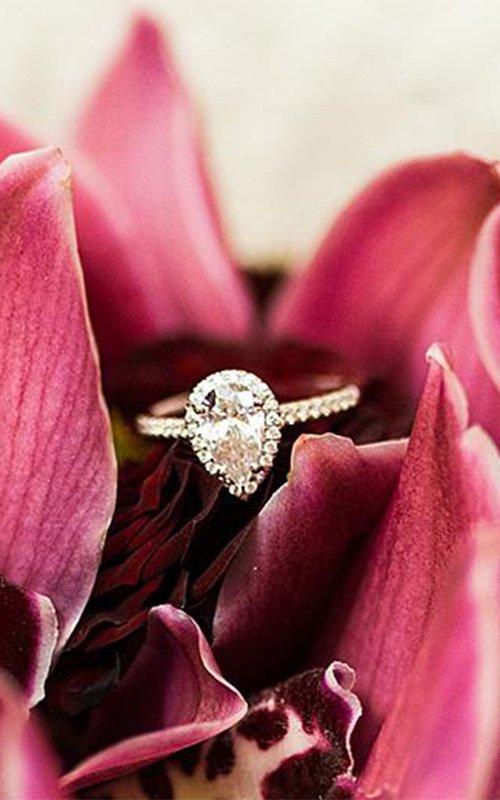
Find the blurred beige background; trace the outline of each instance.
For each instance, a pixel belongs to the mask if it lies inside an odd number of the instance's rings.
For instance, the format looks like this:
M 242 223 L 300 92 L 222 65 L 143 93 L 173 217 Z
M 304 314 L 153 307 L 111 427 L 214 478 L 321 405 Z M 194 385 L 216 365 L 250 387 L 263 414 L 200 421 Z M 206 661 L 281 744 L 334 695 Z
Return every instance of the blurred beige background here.
M 54 142 L 122 35 L 134 8 L 144 7 L 154 12 L 172 36 L 176 52 L 205 117 L 207 142 L 220 201 L 229 232 L 240 258 L 249 261 L 276 258 L 301 259 L 309 253 L 337 209 L 363 181 L 388 163 L 405 156 L 439 150 L 466 148 L 490 157 L 500 156 L 500 5 L 493 0 L 342 0 L 166 0 L 141 4 L 130 0 L 2 0 L 0 34 L 0 110 L 37 129 Z

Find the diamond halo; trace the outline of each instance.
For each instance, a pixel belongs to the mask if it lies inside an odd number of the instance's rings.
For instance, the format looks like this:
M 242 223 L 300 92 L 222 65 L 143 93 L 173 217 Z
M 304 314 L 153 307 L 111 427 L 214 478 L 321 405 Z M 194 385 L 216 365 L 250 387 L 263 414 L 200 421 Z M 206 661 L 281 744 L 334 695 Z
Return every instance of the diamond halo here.
M 347 411 L 357 405 L 361 397 L 361 388 L 354 382 L 339 384 L 339 376 L 332 376 L 332 389 L 321 394 L 279 403 L 268 385 L 254 374 L 241 370 L 230 369 L 214 373 L 200 381 L 188 395 L 179 394 L 157 402 L 144 414 L 136 416 L 136 427 L 142 435 L 167 439 L 184 438 L 190 440 L 193 450 L 204 467 L 226 485 L 231 493 L 246 500 L 256 489 L 271 469 L 278 449 L 283 426 L 299 424 Z
M 191 391 L 186 407 L 186 432 L 195 453 L 208 472 L 218 477 L 236 497 L 246 498 L 252 494 L 270 471 L 278 448 L 284 422 L 277 399 L 267 384 L 254 374 L 241 370 L 224 370 L 212 374 L 200 381 Z

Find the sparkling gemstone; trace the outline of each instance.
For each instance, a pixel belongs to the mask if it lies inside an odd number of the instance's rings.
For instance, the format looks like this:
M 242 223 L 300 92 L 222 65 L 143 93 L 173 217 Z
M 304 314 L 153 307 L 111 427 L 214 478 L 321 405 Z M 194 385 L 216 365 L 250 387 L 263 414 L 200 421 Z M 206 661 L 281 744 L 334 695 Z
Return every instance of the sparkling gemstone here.
M 271 454 L 275 454 L 278 450 L 278 445 L 275 439 L 274 441 L 270 440 L 272 441 L 266 441 L 263 446 L 263 449 L 265 453 Z
M 243 496 L 254 492 L 271 465 L 264 455 L 267 451 L 265 446 L 270 427 L 266 419 L 266 409 L 274 396 L 267 385 L 253 374 L 238 370 L 226 370 L 211 375 L 200 382 L 193 391 L 188 405 L 195 427 L 192 439 L 194 451 L 206 461 L 208 456 L 207 470 L 217 475 L 231 487 L 237 488 Z M 278 425 L 273 425 L 272 436 L 279 440 L 281 433 Z M 196 397 L 196 407 L 193 402 L 192 397 Z M 277 414 L 276 422 L 281 420 Z

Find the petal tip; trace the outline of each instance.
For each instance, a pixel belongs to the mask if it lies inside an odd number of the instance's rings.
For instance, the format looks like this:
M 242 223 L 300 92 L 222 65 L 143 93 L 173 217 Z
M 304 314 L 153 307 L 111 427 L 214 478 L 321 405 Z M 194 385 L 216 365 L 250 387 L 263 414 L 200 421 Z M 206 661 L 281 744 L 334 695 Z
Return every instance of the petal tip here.
M 7 156 L 0 165 L 1 174 L 5 176 L 15 174 L 19 177 L 20 173 L 25 178 L 26 184 L 45 179 L 50 184 L 68 191 L 71 186 L 71 168 L 70 163 L 61 149 L 55 146 L 41 148 L 15 153 Z
M 125 46 L 125 51 L 129 53 L 135 53 L 145 66 L 149 67 L 153 71 L 158 67 L 165 64 L 165 56 L 168 55 L 168 49 L 161 25 L 157 19 L 145 12 L 139 12 L 132 21 L 127 42 Z
M 327 674 L 332 676 L 337 684 L 338 684 L 345 690 L 349 691 L 353 689 L 356 681 L 356 671 L 344 662 L 335 661 L 328 667 Z
M 448 372 L 452 370 L 451 356 L 446 346 L 440 343 L 433 343 L 427 350 L 425 355 L 427 362 L 431 364 L 434 363 Z
M 461 421 L 462 426 L 465 428 L 468 421 L 468 403 L 464 388 L 455 370 L 449 349 L 444 345 L 440 343 L 435 343 L 428 348 L 426 355 L 426 359 L 430 366 L 428 380 L 431 382 L 436 379 L 445 384 L 447 393 L 455 408 L 457 416 Z
M 131 36 L 134 41 L 141 45 L 146 46 L 156 45 L 161 43 L 161 33 L 159 23 L 156 18 L 145 11 L 138 11 L 133 19 L 131 27 Z

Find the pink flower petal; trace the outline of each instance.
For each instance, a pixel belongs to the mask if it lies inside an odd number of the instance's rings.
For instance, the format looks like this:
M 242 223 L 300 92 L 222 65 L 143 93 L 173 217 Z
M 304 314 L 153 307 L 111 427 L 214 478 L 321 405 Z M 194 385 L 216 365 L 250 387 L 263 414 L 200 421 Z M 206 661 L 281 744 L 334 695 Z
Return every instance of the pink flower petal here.
M 24 699 L 19 696 L 10 680 L 4 673 L 0 673 L 0 783 L 2 800 L 56 800 L 63 796 L 58 787 L 57 774 L 52 754 L 29 715 L 29 709 Z
M 330 615 L 318 637 L 314 651 L 314 663 L 321 663 L 332 651 L 351 662 L 357 672 L 359 691 L 366 713 L 361 728 L 365 745 L 371 742 L 411 667 L 436 608 L 436 598 L 445 578 L 450 559 L 456 548 L 470 536 L 471 528 L 487 512 L 500 522 L 500 462 L 492 444 L 485 434 L 474 429 L 466 430 L 467 419 L 463 393 L 442 352 L 434 347 L 429 356 L 431 362 L 428 379 L 420 404 L 398 486 L 388 510 L 367 546 L 365 557 L 333 595 Z M 345 616 L 337 612 L 348 601 L 351 607 Z
M 347 547 L 369 530 L 383 510 L 395 486 L 405 447 L 404 442 L 390 442 L 356 448 L 350 440 L 333 435 L 301 437 L 294 447 L 291 472 L 288 483 L 272 497 L 254 523 L 223 584 L 214 621 L 214 650 L 225 673 L 239 685 L 262 686 L 264 681 L 273 681 L 297 669 L 315 629 L 325 611 Z
M 100 787 L 100 794 L 113 798 L 131 797 L 168 797 L 183 798 L 202 797 L 208 800 L 244 800 L 327 797 L 345 797 L 344 789 L 352 785 L 351 770 L 353 764 L 350 743 L 352 731 L 361 712 L 359 701 L 351 690 L 354 682 L 354 673 L 347 665 L 335 662 L 326 670 L 313 670 L 294 677 L 282 684 L 261 693 L 252 702 L 248 714 L 238 725 L 207 742 L 198 750 L 186 751 L 177 757 L 155 765 L 139 773 Z
M 115 466 L 108 420 L 99 388 L 99 376 L 82 289 L 82 279 L 76 250 L 67 163 L 56 150 L 51 149 L 8 158 L 0 167 L 0 272 L 2 287 L 0 302 L 0 370 L 1 374 L 0 413 L 1 418 L 0 507 L 3 516 L 0 537 L 0 575 L 24 589 L 49 596 L 56 609 L 60 628 L 60 645 L 66 640 L 78 618 L 90 592 L 95 576 L 105 533 L 113 508 L 115 489 Z
M 34 149 L 39 145 L 26 133 L 6 120 L 0 117 L 0 161 L 2 161 L 10 155 L 23 152 Z
M 91 320 L 101 356 L 106 361 L 118 358 L 137 345 L 161 337 L 170 326 L 174 326 L 177 316 L 169 311 L 169 301 L 159 303 L 158 288 L 150 278 L 156 269 L 153 255 L 143 244 L 143 230 L 119 193 L 111 187 L 91 163 L 80 157 L 76 159 L 74 203 L 79 250 L 83 266 Z
M 496 387 L 500 390 L 500 206 L 492 212 L 482 228 L 472 262 L 469 299 L 470 303 L 472 324 L 482 359 Z M 498 404 L 496 409 L 498 414 Z
M 381 732 L 360 782 L 359 797 L 381 796 L 409 800 L 479 798 L 498 797 L 498 788 L 495 784 L 495 772 L 500 736 L 500 541 L 498 529 L 479 529 L 468 547 L 464 567 L 445 591 L 435 624 L 432 628 Z
M 27 592 L 0 579 L 0 669 L 14 676 L 21 687 L 28 701 L 33 705 L 40 701 L 44 695 L 43 689 L 57 642 L 58 629 L 55 609 L 48 598 L 34 592 Z
M 127 276 L 131 284 L 135 280 L 143 296 L 147 293 L 151 318 L 167 333 L 180 329 L 227 336 L 247 332 L 252 314 L 249 300 L 237 271 L 230 260 L 221 235 L 220 227 L 202 159 L 196 120 L 171 58 L 154 23 L 145 18 L 139 18 L 128 40 L 84 114 L 77 137 L 80 149 L 95 165 L 116 192 L 120 192 L 136 224 L 137 246 L 144 255 L 144 261 L 135 263 L 136 274 Z
M 82 786 L 99 782 L 129 772 L 207 739 L 234 725 L 246 713 L 246 703 L 238 692 L 222 678 L 208 645 L 196 623 L 183 612 L 167 604 L 150 611 L 147 641 L 133 663 L 120 686 L 99 709 L 94 720 L 93 748 L 102 748 L 64 777 L 64 785 L 74 790 Z
M 279 300 L 274 313 L 273 328 L 279 332 L 298 335 L 305 339 L 329 343 L 370 374 L 388 374 L 417 398 L 425 379 L 424 354 L 433 341 L 443 341 L 451 350 L 456 369 L 469 394 L 472 416 L 500 438 L 500 420 L 497 391 L 482 363 L 468 313 L 468 293 L 471 256 L 482 224 L 500 198 L 500 181 L 495 165 L 464 155 L 458 154 L 408 162 L 385 173 L 365 189 L 333 226 L 308 269 L 294 281 Z
M 106 360 L 118 357 L 139 344 L 159 337 L 165 333 L 165 303 L 158 312 L 158 295 L 145 277 L 151 272 L 152 254 L 141 244 L 142 232 L 133 214 L 119 193 L 105 179 L 91 162 L 80 155 L 73 177 L 75 218 L 77 230 L 79 251 L 83 267 L 91 321 L 101 356 Z M 37 148 L 39 144 L 36 140 L 4 120 L 0 118 L 0 161 L 11 154 Z M 176 318 L 173 314 L 172 325 Z

